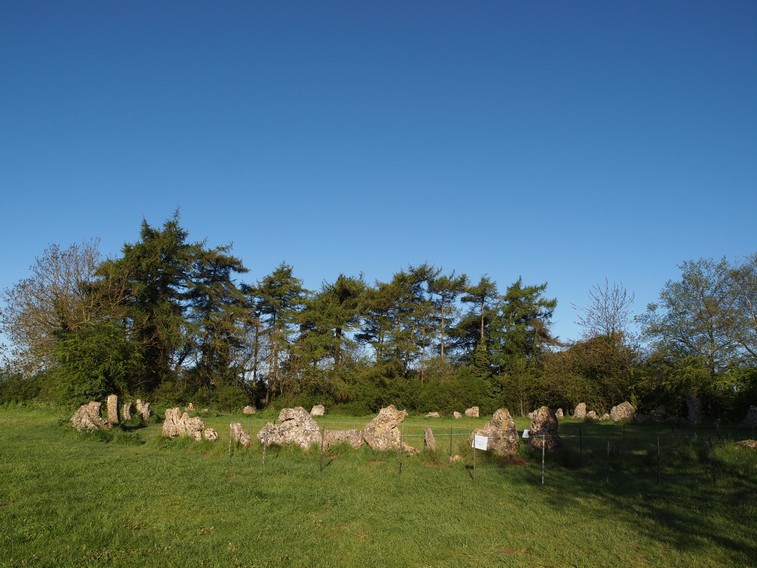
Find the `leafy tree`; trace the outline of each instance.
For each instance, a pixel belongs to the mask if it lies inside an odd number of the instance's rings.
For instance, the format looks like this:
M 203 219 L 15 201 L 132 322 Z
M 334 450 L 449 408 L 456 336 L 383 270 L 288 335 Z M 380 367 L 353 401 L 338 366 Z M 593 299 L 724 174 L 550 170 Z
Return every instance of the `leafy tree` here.
M 487 344 L 487 330 L 496 314 L 495 310 L 499 297 L 496 283 L 487 276 L 483 276 L 476 285 L 468 286 L 460 301 L 471 306 L 469 310 L 458 323 L 455 330 L 456 348 L 463 353 L 462 359 L 472 364 L 478 372 L 487 375 L 491 372 L 489 348 Z
M 62 248 L 56 244 L 50 246 L 35 260 L 29 276 L 3 292 L 5 308 L 0 311 L 0 329 L 9 339 L 12 345 L 10 354 L 13 367 L 27 378 L 36 373 L 57 366 L 55 351 L 59 334 L 77 329 L 92 318 L 94 308 L 87 293 L 88 286 L 94 278 L 100 259 L 97 241 L 91 241 Z
M 735 341 L 739 346 L 742 352 L 744 360 L 748 362 L 753 366 L 757 363 L 757 252 L 746 259 L 742 264 L 738 265 L 731 270 L 731 289 L 733 296 L 733 336 Z
M 634 292 L 629 293 L 621 284 L 613 283 L 612 287 L 606 279 L 603 285 L 594 284 L 589 293 L 589 303 L 584 307 L 573 306 L 579 311 L 578 323 L 583 329 L 584 337 L 588 339 L 598 336 L 603 336 L 612 340 L 616 335 L 623 334 L 627 335 L 630 318 L 630 310 L 634 301 Z
M 430 294 L 437 297 L 436 301 L 439 314 L 439 351 L 441 358 L 445 357 L 446 336 L 450 333 L 451 323 L 454 319 L 455 313 L 455 301 L 469 286 L 468 278 L 465 274 L 456 276 L 454 271 L 448 275 L 441 275 L 437 274 L 428 280 L 428 287 Z

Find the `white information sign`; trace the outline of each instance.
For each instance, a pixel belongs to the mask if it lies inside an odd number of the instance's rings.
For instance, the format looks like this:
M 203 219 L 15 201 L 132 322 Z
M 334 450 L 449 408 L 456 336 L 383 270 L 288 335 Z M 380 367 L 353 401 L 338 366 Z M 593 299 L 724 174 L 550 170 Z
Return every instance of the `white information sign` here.
M 488 448 L 488 437 L 482 435 L 474 434 L 474 438 L 472 447 L 476 449 L 486 451 Z
M 527 439 L 531 436 L 530 435 L 529 429 L 524 429 L 522 436 L 523 439 Z

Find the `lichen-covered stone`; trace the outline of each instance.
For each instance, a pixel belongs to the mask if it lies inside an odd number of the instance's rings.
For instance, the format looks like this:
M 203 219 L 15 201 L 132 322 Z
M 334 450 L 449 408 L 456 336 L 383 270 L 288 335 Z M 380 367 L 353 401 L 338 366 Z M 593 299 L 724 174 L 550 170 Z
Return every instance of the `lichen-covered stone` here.
M 492 419 L 481 428 L 475 430 L 473 433 L 488 437 L 488 449 L 496 455 L 509 458 L 515 457 L 518 450 L 519 440 L 517 430 L 514 422 L 508 410 L 502 407 L 495 412 Z
M 479 408 L 478 406 L 474 406 L 465 410 L 465 416 L 471 418 L 478 418 L 480 415 Z
M 135 412 L 135 408 L 134 404 L 130 402 L 125 402 L 122 407 L 122 418 L 125 422 L 131 420 L 134 416 Z
M 459 412 L 458 411 L 454 411 L 453 414 L 453 418 L 456 419 L 461 419 L 463 415 Z
M 256 413 L 256 410 L 254 406 L 248 405 L 243 408 L 243 414 L 248 415 L 252 415 Z
M 552 452 L 560 447 L 561 441 L 558 432 L 558 423 L 556 415 L 547 406 L 543 406 L 531 413 L 531 419 L 529 431 L 528 446 L 533 449 L 541 449 L 543 444 L 546 452 Z
M 626 401 L 618 405 L 613 407 L 610 412 L 610 417 L 614 422 L 627 421 L 632 422 L 636 414 L 636 410 L 630 402 Z
M 325 448 L 327 448 L 341 444 L 346 444 L 356 449 L 361 447 L 364 443 L 363 432 L 357 429 L 351 429 L 349 430 L 324 430 L 323 435 L 323 443 Z
M 162 435 L 169 438 L 180 437 L 189 437 L 197 441 L 203 438 L 203 431 L 205 427 L 203 420 L 198 417 L 191 418 L 187 412 L 181 413 L 181 409 L 177 408 L 167 409 L 162 431 Z
M 249 434 L 245 431 L 240 423 L 230 423 L 230 435 L 232 443 L 248 448 L 251 444 L 251 439 Z
M 277 424 L 268 423 L 257 433 L 257 438 L 265 445 L 282 445 L 295 444 L 304 449 L 308 449 L 312 445 L 320 443 L 321 436 L 318 425 L 308 412 L 302 407 L 282 409 L 279 415 Z
M 324 416 L 325 414 L 325 407 L 322 405 L 318 404 L 313 406 L 310 412 L 310 415 L 314 417 L 319 416 Z
M 112 425 L 119 424 L 118 411 L 118 399 L 117 395 L 113 394 L 108 396 L 106 400 L 107 416 L 107 421 Z
M 436 452 L 436 441 L 431 428 L 428 427 L 424 429 L 424 448 L 431 452 Z
M 435 412 L 430 412 L 425 415 L 426 418 L 439 418 L 440 416 L 439 412 L 433 411 Z
M 136 409 L 137 413 L 141 416 L 144 421 L 148 421 L 152 414 L 149 402 L 144 402 L 137 398 L 136 405 Z
M 215 429 L 211 428 L 206 428 L 202 431 L 202 435 L 205 440 L 212 441 L 217 441 L 218 439 L 218 434 Z
M 400 448 L 402 442 L 402 449 L 407 452 L 414 453 L 415 449 L 401 441 L 401 433 L 400 426 L 407 414 L 406 410 L 399 411 L 393 404 L 388 407 L 382 408 L 377 416 L 367 424 L 363 432 L 363 436 L 365 441 L 372 449 L 381 451 Z
M 93 401 L 81 406 L 70 420 L 73 427 L 78 431 L 92 431 L 100 429 L 109 430 L 113 427 L 100 416 L 101 408 L 101 403 Z
M 587 417 L 587 407 L 586 403 L 580 402 L 576 407 L 573 414 L 574 418 L 579 419 L 583 419 Z

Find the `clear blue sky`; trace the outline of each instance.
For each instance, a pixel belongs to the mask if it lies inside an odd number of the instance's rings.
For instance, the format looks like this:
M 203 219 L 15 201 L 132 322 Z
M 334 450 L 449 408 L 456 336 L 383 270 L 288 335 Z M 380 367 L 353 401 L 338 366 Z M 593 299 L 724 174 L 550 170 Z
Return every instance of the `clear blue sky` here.
M 726 256 L 733 261 L 757 250 L 757 4 L 753 0 L 697 1 L 334 1 L 319 2 L 19 1 L 0 1 L 0 289 L 16 283 L 46 246 L 99 237 L 104 255 L 117 255 L 123 243 L 137 241 L 141 219 L 158 226 L 178 208 L 191 237 L 215 245 L 230 243 L 251 271 L 243 280 L 256 281 L 286 260 L 311 290 L 342 273 L 385 281 L 406 265 L 428 262 L 478 278 L 487 273 L 504 289 L 521 275 L 527 284 L 548 282 L 547 295 L 559 299 L 553 329 L 564 339 L 578 338 L 573 304 L 586 304 L 589 287 L 608 278 L 635 292 L 637 313 L 653 300 L 683 260 Z

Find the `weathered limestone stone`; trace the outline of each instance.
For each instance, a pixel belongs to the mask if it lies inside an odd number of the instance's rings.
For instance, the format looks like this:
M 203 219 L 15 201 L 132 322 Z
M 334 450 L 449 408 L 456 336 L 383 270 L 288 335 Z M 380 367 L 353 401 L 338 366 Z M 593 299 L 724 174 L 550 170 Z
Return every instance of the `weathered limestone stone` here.
M 449 461 L 450 464 L 460 463 L 464 460 L 463 459 L 460 455 L 455 454 L 455 455 L 450 456 Z
M 559 419 L 563 418 L 564 416 L 564 412 L 562 408 L 558 408 L 555 413 L 556 417 Z
M 700 423 L 702 419 L 702 405 L 701 400 L 695 393 L 691 393 L 686 397 L 686 401 L 688 413 L 687 417 L 690 423 L 695 424 L 695 425 Z
M 609 413 L 605 413 L 598 419 L 601 421 L 609 421 L 611 420 L 611 416 Z
M 431 428 L 427 426 L 424 430 L 424 448 L 431 452 L 436 452 L 436 441 Z
M 162 431 L 162 435 L 169 438 L 180 437 L 190 437 L 197 441 L 201 440 L 203 436 L 203 431 L 205 428 L 203 420 L 198 417 L 191 418 L 187 412 L 181 413 L 181 409 L 177 408 L 167 409 Z
M 125 422 L 131 420 L 134 416 L 135 412 L 135 408 L 134 404 L 130 402 L 125 402 L 122 407 L 122 418 Z
M 495 412 L 492 419 L 481 428 L 475 430 L 474 433 L 488 437 L 488 449 L 498 456 L 510 458 L 514 457 L 517 453 L 519 441 L 517 430 L 514 422 L 508 410 L 501 408 Z
M 407 411 L 403 410 L 399 412 L 393 404 L 388 407 L 382 408 L 377 416 L 367 424 L 363 432 L 363 436 L 366 443 L 374 450 L 382 450 L 399 449 L 401 441 L 401 432 L 399 426 L 407 415 Z M 412 447 L 402 442 L 402 450 L 413 454 L 416 450 Z
M 308 412 L 302 407 L 281 409 L 278 419 L 278 424 L 267 423 L 256 436 L 264 445 L 282 445 L 295 444 L 304 449 L 308 449 L 312 445 L 320 443 L 321 436 L 319 427 Z
M 79 431 L 87 430 L 90 431 L 101 429 L 110 430 L 112 427 L 110 423 L 102 419 L 100 415 L 101 407 L 101 403 L 92 401 L 85 405 L 80 406 L 78 410 L 70 420 L 74 428 Z
M 598 418 L 598 416 L 596 412 L 592 410 L 586 414 L 585 418 L 589 420 L 597 420 Z
M 750 406 L 747 413 L 742 423 L 742 426 L 753 427 L 757 426 L 757 406 L 751 405 Z
M 191 402 L 186 406 L 185 411 L 186 412 L 191 412 L 195 411 L 195 408 L 192 402 Z
M 623 421 L 627 421 L 632 422 L 636 414 L 636 410 L 630 402 L 625 401 L 618 405 L 613 407 L 610 412 L 610 418 L 615 422 Z
M 462 414 L 460 412 L 456 411 L 453 412 L 453 416 L 455 419 L 459 419 L 462 418 Z
M 324 406 L 319 404 L 312 407 L 311 412 L 310 410 L 310 415 L 314 417 L 319 416 L 324 416 L 325 414 L 325 408 Z
M 573 415 L 575 419 L 583 419 L 587 417 L 587 405 L 581 401 L 576 407 Z
M 254 406 L 248 405 L 243 408 L 243 414 L 248 415 L 256 414 L 256 410 Z
M 217 441 L 218 439 L 218 434 L 215 429 L 211 428 L 207 428 L 202 431 L 202 435 L 205 440 L 212 441 Z
M 148 421 L 152 413 L 150 407 L 150 402 L 144 402 L 137 398 L 136 405 L 136 409 L 137 413 L 141 415 L 141 416 L 144 421 Z
M 106 400 L 107 414 L 107 420 L 110 424 L 114 425 L 119 423 L 118 414 L 118 399 L 117 395 L 113 394 L 108 396 Z
M 230 435 L 232 443 L 248 448 L 251 444 L 251 439 L 248 433 L 245 431 L 240 423 L 230 423 Z
M 361 447 L 364 443 L 363 434 L 362 430 L 352 429 L 350 430 L 324 430 L 323 435 L 323 443 L 325 448 L 327 448 L 341 444 L 346 444 L 356 449 Z
M 479 408 L 478 406 L 474 406 L 465 410 L 465 416 L 467 417 L 474 418 L 478 418 L 479 416 Z
M 546 452 L 552 452 L 560 447 L 561 441 L 557 431 L 558 429 L 558 423 L 556 415 L 547 406 L 543 406 L 531 413 L 531 419 L 529 431 L 528 446 L 533 449 L 541 449 L 543 444 Z
M 426 418 L 439 418 L 440 416 L 439 412 L 437 412 L 433 411 L 435 412 L 430 412 L 425 415 Z
M 735 444 L 738 447 L 748 448 L 752 449 L 757 450 L 757 440 L 754 440 L 748 439 L 746 440 L 740 441 Z

